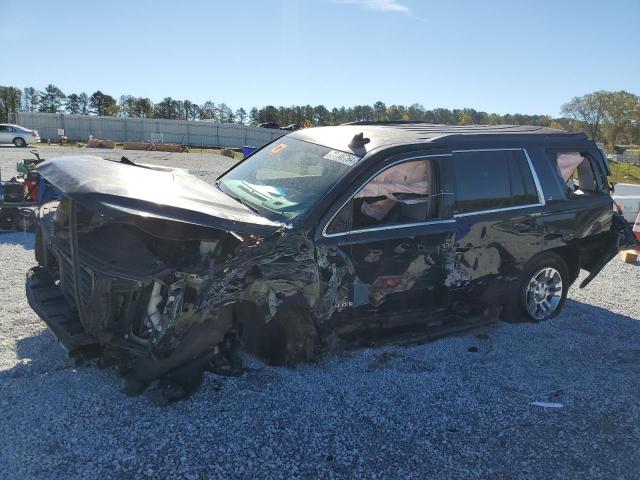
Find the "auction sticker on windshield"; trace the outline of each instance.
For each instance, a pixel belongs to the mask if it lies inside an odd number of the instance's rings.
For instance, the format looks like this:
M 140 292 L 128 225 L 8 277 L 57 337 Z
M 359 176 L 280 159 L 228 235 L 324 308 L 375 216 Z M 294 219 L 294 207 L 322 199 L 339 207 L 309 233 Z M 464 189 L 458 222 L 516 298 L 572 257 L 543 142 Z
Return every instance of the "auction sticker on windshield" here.
M 283 143 L 281 143 L 277 145 L 270 150 L 270 154 L 275 154 L 279 152 L 287 147 L 287 145 Z
M 337 162 L 348 166 L 352 166 L 359 160 L 358 156 L 340 151 L 332 150 L 327 153 L 323 158 Z

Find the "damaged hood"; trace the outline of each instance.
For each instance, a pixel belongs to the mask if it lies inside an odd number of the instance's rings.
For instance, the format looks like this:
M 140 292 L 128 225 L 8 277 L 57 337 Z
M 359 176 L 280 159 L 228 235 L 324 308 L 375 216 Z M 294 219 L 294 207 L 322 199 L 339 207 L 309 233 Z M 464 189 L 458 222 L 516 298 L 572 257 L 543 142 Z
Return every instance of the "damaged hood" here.
M 68 197 L 88 207 L 103 207 L 123 213 L 163 219 L 222 229 L 261 234 L 271 233 L 285 226 L 261 216 L 216 188 L 190 174 L 186 170 L 149 165 L 138 165 L 115 162 L 92 156 L 70 156 L 54 158 L 44 162 L 36 169 L 45 179 L 59 189 Z

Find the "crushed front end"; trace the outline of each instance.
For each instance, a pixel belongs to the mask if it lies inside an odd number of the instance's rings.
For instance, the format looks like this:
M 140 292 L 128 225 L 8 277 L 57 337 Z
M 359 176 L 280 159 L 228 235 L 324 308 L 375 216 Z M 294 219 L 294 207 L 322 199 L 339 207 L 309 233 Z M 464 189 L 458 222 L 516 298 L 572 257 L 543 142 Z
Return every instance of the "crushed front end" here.
M 184 397 L 198 388 L 205 368 L 232 375 L 241 372 L 239 308 L 254 319 L 257 308 L 265 308 L 261 318 L 269 319 L 276 304 L 274 289 L 279 279 L 262 277 L 258 264 L 262 261 L 278 269 L 291 250 L 282 225 L 264 219 L 211 186 L 181 170 L 125 164 L 88 157 L 63 158 L 43 163 L 41 174 L 65 193 L 63 199 L 42 206 L 36 233 L 36 266 L 27 273 L 26 289 L 28 301 L 70 355 L 97 358 L 101 366 L 116 365 L 125 375 L 127 393 L 140 394 L 154 381 L 164 382 L 168 400 Z M 279 295 L 290 294 L 295 290 L 279 284 Z M 299 256 L 288 260 L 291 270 L 299 266 Z M 313 261 L 312 249 L 306 249 L 308 261 Z M 262 282 L 266 289 L 255 289 Z
M 150 382 L 187 365 L 201 370 L 206 366 L 217 365 L 230 371 L 239 368 L 232 311 L 225 311 L 224 305 L 212 305 L 203 298 L 203 286 L 235 252 L 244 239 L 240 235 L 215 229 L 133 215 L 109 216 L 108 212 L 89 209 L 65 196 L 54 211 L 41 217 L 37 238 L 36 255 L 39 265 L 28 272 L 27 293 L 28 301 L 71 355 L 98 356 L 103 364 L 116 364 L 128 374 L 128 391 L 139 394 Z M 180 385 L 187 391 L 194 385 Z

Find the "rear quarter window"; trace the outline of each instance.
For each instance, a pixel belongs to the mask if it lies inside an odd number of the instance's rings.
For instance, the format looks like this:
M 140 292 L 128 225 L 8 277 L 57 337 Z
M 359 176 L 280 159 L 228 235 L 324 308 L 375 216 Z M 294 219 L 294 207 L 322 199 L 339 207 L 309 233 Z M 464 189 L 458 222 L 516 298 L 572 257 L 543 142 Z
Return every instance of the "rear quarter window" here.
M 574 150 L 548 150 L 547 155 L 551 161 L 557 177 L 563 188 L 564 192 L 564 196 L 568 199 L 575 200 L 588 197 L 594 195 L 608 194 L 608 190 L 606 180 L 606 172 L 603 171 L 603 167 L 586 151 Z

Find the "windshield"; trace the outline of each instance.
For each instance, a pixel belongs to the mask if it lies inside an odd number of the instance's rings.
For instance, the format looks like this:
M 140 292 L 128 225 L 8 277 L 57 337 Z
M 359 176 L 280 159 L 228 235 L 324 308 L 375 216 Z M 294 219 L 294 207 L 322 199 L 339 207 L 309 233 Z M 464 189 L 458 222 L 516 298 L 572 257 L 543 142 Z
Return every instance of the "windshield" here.
M 218 185 L 224 192 L 251 207 L 258 209 L 260 213 L 270 219 L 284 222 L 289 221 L 304 213 L 316 202 L 359 160 L 358 156 L 288 137 L 282 137 L 256 153 L 221 177 Z

